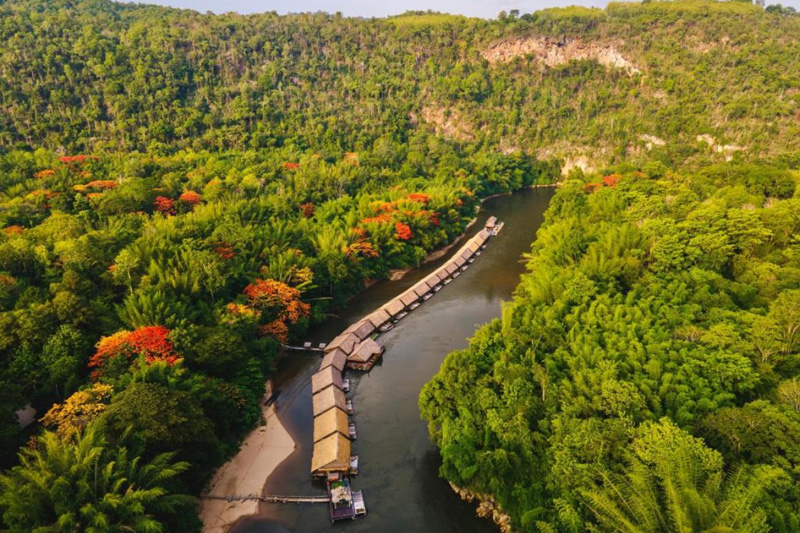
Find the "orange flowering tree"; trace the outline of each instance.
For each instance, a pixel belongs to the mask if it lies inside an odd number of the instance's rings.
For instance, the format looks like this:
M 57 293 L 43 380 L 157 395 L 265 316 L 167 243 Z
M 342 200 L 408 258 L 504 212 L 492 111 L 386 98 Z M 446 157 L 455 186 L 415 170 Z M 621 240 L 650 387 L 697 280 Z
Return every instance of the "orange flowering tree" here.
M 123 330 L 109 336 L 101 338 L 97 345 L 95 354 L 90 358 L 88 366 L 93 369 L 92 378 L 96 380 L 113 368 L 115 373 L 127 370 L 137 357 L 143 356 L 146 363 L 151 364 L 158 361 L 164 361 L 171 366 L 181 359 L 168 337 L 171 330 L 162 326 L 146 326 L 131 332 Z
M 263 334 L 273 336 L 281 342 L 288 342 L 289 325 L 294 324 L 310 315 L 310 305 L 302 301 L 300 291 L 282 282 L 270 279 L 257 279 L 243 290 L 251 307 L 261 312 L 267 323 L 261 329 Z
M 313 203 L 309 202 L 300 205 L 299 207 L 302 214 L 304 218 L 310 218 L 314 215 L 315 211 L 315 207 Z
M 187 206 L 193 208 L 202 203 L 202 196 L 194 191 L 188 190 L 180 195 L 178 201 Z
M 411 228 L 406 224 L 398 221 L 395 225 L 395 235 L 398 240 L 410 240 L 413 236 Z

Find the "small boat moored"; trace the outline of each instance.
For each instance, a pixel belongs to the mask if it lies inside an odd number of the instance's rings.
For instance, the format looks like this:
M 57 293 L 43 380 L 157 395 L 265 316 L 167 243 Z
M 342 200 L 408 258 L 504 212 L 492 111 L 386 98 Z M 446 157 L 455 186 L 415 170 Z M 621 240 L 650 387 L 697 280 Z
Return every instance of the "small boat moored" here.
M 350 415 L 353 415 L 354 413 L 353 405 L 352 400 L 348 399 L 347 398 L 345 408 L 346 412 Z
M 350 382 L 349 378 L 344 378 L 342 381 L 342 388 L 343 392 L 349 392 L 350 390 Z
M 355 424 L 351 422 L 348 429 L 351 440 L 357 440 L 357 434 Z
M 358 455 L 354 455 L 350 457 L 350 463 L 349 474 L 352 475 L 358 475 L 358 467 L 359 459 Z
M 352 491 L 353 504 L 356 517 L 366 516 L 367 512 L 363 496 L 362 491 Z

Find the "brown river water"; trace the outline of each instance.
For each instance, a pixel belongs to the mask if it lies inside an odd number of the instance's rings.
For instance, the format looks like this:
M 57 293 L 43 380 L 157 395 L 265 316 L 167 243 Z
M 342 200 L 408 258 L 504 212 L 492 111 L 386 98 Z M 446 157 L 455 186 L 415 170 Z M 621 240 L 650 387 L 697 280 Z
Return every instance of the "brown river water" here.
M 521 191 L 512 195 L 493 197 L 484 202 L 476 224 L 469 229 L 468 237 L 478 232 L 491 214 L 506 224 L 502 231 L 466 271 L 378 339 L 387 347 L 382 359 L 368 374 L 349 372 L 358 439 L 353 443 L 353 453 L 360 455 L 359 475 L 353 478 L 353 489 L 363 491 L 368 513 L 365 518 L 330 525 L 326 504 L 261 504 L 258 515 L 241 520 L 232 529 L 233 533 L 297 532 L 306 533 L 335 530 L 340 532 L 487 533 L 498 531 L 491 521 L 475 516 L 475 505 L 463 502 L 439 476 L 440 455 L 428 436 L 426 422 L 420 418 L 418 400 L 420 389 L 436 373 L 449 351 L 465 348 L 476 328 L 501 314 L 501 302 L 510 300 L 524 267 L 520 256 L 529 249 L 554 191 L 548 188 Z M 295 452 L 271 474 L 264 493 L 288 495 L 325 495 L 324 485 L 312 483 L 309 471 L 312 447 L 311 376 L 317 369 L 321 356 L 293 354 L 282 362 L 274 379 L 274 386 L 281 391 L 276 410 L 281 420 L 298 444 Z M 446 261 L 447 256 L 410 272 L 402 280 L 378 282 L 355 298 L 343 313 L 310 332 L 307 340 L 327 343 L 350 324 L 402 292 Z

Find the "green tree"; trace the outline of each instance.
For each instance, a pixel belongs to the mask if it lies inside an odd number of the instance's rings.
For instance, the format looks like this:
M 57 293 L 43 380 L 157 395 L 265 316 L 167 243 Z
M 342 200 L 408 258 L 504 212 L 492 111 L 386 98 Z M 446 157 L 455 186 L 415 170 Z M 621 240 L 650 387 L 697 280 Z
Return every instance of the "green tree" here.
M 189 509 L 193 501 L 190 497 L 169 492 L 169 483 L 189 467 L 185 462 L 172 462 L 173 454 L 160 454 L 148 462 L 132 455 L 124 446 L 109 446 L 98 427 L 92 425 L 82 433 L 64 441 L 53 432 L 45 432 L 32 447 L 23 449 L 20 454 L 20 465 L 0 476 L 0 507 L 3 519 L 11 531 L 18 532 L 44 531 L 59 532 L 84 531 L 88 533 L 115 532 L 154 532 L 167 531 L 163 518 Z

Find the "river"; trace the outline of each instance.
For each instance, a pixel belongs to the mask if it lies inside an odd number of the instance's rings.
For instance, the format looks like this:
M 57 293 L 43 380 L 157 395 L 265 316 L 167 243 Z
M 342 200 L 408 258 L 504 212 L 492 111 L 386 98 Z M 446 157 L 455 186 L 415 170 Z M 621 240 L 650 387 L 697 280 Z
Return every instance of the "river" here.
M 554 190 L 534 189 L 488 199 L 468 234 L 478 233 L 487 217 L 495 214 L 506 226 L 468 270 L 379 338 L 387 349 L 381 361 L 369 374 L 349 373 L 358 437 L 352 452 L 360 456 L 360 474 L 353 479 L 354 489 L 363 491 L 368 511 L 366 518 L 336 524 L 336 530 L 358 532 L 494 533 L 498 530 L 489 520 L 476 517 L 474 505 L 463 502 L 437 474 L 441 462 L 437 447 L 429 440 L 426 424 L 419 416 L 418 396 L 422 386 L 436 373 L 448 352 L 465 347 L 477 327 L 500 315 L 502 301 L 508 301 L 524 269 L 520 256 L 529 250 Z M 279 417 L 297 442 L 297 450 L 269 477 L 266 494 L 325 494 L 324 486 L 312 484 L 309 472 L 313 429 L 310 380 L 320 361 L 319 355 L 293 355 L 282 362 L 273 382 L 282 392 L 276 404 Z M 232 533 L 317 532 L 330 531 L 327 505 L 261 504 L 258 516 L 241 520 L 232 529 Z M 347 326 L 405 290 L 444 262 L 448 256 L 408 273 L 402 280 L 376 283 L 353 300 L 344 313 L 312 331 L 308 339 L 327 343 Z

